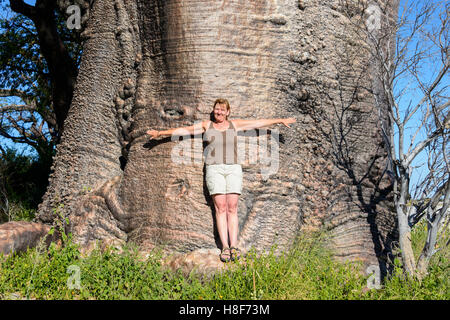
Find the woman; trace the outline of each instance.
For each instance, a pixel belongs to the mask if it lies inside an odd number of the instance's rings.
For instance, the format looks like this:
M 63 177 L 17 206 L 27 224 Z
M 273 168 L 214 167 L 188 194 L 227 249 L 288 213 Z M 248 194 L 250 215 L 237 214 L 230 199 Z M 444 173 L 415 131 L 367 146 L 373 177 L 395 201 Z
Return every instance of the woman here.
M 204 133 L 204 139 L 209 143 L 205 149 L 206 179 L 207 186 L 214 203 L 216 214 L 216 221 L 218 232 L 222 245 L 220 260 L 224 262 L 240 259 L 240 251 L 237 247 L 238 225 L 237 207 L 242 188 L 242 169 L 237 160 L 237 132 L 240 131 L 261 128 L 276 124 L 283 124 L 288 127 L 297 120 L 293 118 L 274 119 L 244 120 L 240 119 L 228 120 L 230 113 L 230 105 L 226 99 L 217 99 L 213 106 L 213 121 L 206 120 L 183 129 L 192 134 Z M 180 128 L 174 128 L 162 131 L 150 130 L 146 132 L 152 139 L 163 136 L 169 136 Z

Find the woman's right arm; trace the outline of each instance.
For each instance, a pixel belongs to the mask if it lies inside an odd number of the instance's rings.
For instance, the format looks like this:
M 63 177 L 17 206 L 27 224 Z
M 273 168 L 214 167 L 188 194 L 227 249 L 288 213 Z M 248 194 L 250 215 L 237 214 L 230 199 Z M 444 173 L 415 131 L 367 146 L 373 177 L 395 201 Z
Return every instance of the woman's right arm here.
M 204 121 L 196 123 L 194 125 L 190 126 L 175 128 L 171 128 L 171 129 L 159 131 L 151 129 L 145 132 L 149 135 L 150 135 L 150 139 L 154 139 L 160 137 L 166 136 L 170 136 L 174 134 L 178 136 L 204 133 L 205 132 L 207 127 L 208 121 Z

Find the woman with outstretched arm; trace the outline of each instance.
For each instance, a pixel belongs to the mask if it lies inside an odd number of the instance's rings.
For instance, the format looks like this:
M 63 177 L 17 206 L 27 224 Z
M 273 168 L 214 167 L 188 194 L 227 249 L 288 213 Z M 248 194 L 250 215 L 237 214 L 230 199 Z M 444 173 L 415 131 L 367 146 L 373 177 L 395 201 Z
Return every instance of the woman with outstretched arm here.
M 207 144 L 207 150 L 205 158 L 206 170 L 205 178 L 208 190 L 213 200 L 215 208 L 217 229 L 222 245 L 220 260 L 224 262 L 233 261 L 240 258 L 240 251 L 237 247 L 238 229 L 238 221 L 237 208 L 239 196 L 242 191 L 242 168 L 237 159 L 237 132 L 268 127 L 277 124 L 282 124 L 288 127 L 292 123 L 296 122 L 296 118 L 264 119 L 250 120 L 238 119 L 228 120 L 231 111 L 229 103 L 226 99 L 217 99 L 213 106 L 213 121 L 207 120 L 189 126 L 159 131 L 150 129 L 146 133 L 153 139 L 174 134 L 177 130 L 184 129 L 183 133 L 196 134 L 202 133 Z

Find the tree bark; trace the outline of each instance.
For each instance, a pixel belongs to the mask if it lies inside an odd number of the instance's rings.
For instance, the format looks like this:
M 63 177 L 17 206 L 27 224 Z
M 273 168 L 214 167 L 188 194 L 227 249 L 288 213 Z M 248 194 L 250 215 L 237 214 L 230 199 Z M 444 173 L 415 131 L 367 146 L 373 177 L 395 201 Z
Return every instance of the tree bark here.
M 355 68 L 338 81 L 339 70 L 347 65 L 339 50 L 348 44 L 346 37 L 352 25 L 342 12 L 348 9 L 334 2 L 309 1 L 300 7 L 293 1 L 150 1 L 96 0 L 86 28 L 82 61 L 71 109 L 66 120 L 63 138 L 58 148 L 49 188 L 40 209 L 39 221 L 52 221 L 52 209 L 60 202 L 71 222 L 71 230 L 81 244 L 88 245 L 99 239 L 109 242 L 134 241 L 147 250 L 160 245 L 171 251 L 187 252 L 202 248 L 214 248 L 218 245 L 212 200 L 206 188 L 203 163 L 193 162 L 181 165 L 174 161 L 172 154 L 179 143 L 168 138 L 150 142 L 144 132 L 150 128 L 159 130 L 187 125 L 209 118 L 214 100 L 221 96 L 231 101 L 231 118 L 271 118 L 296 117 L 298 124 L 280 130 L 279 157 L 274 165 L 279 168 L 267 180 L 262 173 L 263 163 L 252 164 L 248 157 L 250 146 L 255 143 L 263 144 L 267 135 L 243 138 L 247 145 L 247 160 L 244 164 L 244 189 L 239 201 L 240 247 L 267 250 L 276 243 L 281 250 L 287 248 L 299 233 L 309 229 L 317 229 L 325 224 L 331 229 L 338 256 L 344 259 L 360 259 L 367 263 L 376 263 L 395 229 L 395 217 L 386 209 L 390 183 L 384 173 L 387 156 L 383 146 L 374 98 L 368 91 L 360 94 L 344 118 L 336 116 L 336 103 L 346 97 L 352 99 L 356 87 L 372 87 L 370 79 L 361 76 L 368 57 L 362 49 L 353 62 Z M 337 158 L 330 132 L 345 123 L 347 132 L 346 166 Z M 201 145 L 201 137 L 195 135 L 191 141 L 194 146 Z M 192 157 L 201 157 L 201 147 Z M 325 91 L 330 99 L 322 99 Z
M 405 271 L 407 272 L 408 276 L 413 277 L 416 275 L 416 264 L 414 254 L 412 247 L 411 236 L 411 232 L 409 227 L 407 223 L 407 219 L 405 213 L 401 212 L 398 217 L 399 229 L 399 241 L 401 253 Z

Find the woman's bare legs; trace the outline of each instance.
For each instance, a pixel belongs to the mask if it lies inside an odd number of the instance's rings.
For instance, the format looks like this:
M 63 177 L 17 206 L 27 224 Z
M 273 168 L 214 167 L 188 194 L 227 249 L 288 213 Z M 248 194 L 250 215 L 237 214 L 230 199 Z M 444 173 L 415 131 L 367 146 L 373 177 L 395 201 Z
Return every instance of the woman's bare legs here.
M 238 224 L 237 206 L 238 204 L 239 194 L 230 193 L 228 194 L 216 194 L 212 196 L 215 207 L 216 215 L 216 222 L 219 236 L 222 244 L 222 248 L 234 247 L 237 245 L 238 229 L 239 229 Z
M 216 222 L 219 236 L 222 244 L 222 248 L 229 248 L 228 239 L 227 215 L 227 194 L 216 194 L 211 196 L 215 206 L 216 218 Z
M 229 235 L 230 247 L 236 247 L 237 243 L 239 225 L 238 227 L 238 221 L 237 208 L 238 204 L 239 194 L 235 193 L 226 194 L 227 212 L 227 227 Z

